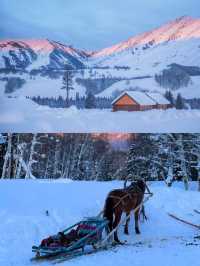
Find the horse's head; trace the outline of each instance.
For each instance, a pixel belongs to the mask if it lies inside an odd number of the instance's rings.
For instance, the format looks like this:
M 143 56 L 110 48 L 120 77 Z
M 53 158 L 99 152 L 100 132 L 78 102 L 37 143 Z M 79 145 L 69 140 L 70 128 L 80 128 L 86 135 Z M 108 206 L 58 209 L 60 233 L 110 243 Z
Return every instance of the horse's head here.
M 134 176 L 130 175 L 125 179 L 124 184 L 124 189 L 132 189 L 136 187 L 140 188 L 138 189 L 142 191 L 143 194 L 147 188 L 148 193 L 149 192 L 150 193 L 149 189 L 146 184 L 145 179 L 146 178 L 141 178 L 135 181 L 132 181 L 128 187 L 127 184 L 128 180 L 131 180 L 129 179 L 130 177 L 134 178 L 132 177 Z
M 145 192 L 146 187 L 146 183 L 144 179 L 140 179 L 136 181 L 136 184 L 143 193 Z

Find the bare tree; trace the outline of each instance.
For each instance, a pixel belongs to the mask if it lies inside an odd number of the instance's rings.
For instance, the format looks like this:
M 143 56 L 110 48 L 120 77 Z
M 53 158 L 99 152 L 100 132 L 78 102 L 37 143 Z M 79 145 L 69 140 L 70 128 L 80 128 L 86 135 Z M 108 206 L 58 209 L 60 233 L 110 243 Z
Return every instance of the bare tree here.
M 12 154 L 11 156 L 12 150 L 12 133 L 8 133 L 7 146 L 6 154 L 5 155 L 3 167 L 2 174 L 1 178 L 3 179 L 7 177 L 7 178 L 11 178 L 11 174 L 12 160 Z
M 37 162 L 34 158 L 35 153 L 36 155 L 35 148 L 36 144 L 41 143 L 37 141 L 37 134 L 33 134 L 33 138 L 31 144 L 30 153 L 28 163 L 26 168 L 26 172 L 25 179 L 29 179 L 29 178 L 33 179 L 37 178 L 32 174 L 32 165 Z
M 21 177 L 21 173 L 22 169 L 25 164 L 23 157 L 24 159 L 24 151 L 26 147 L 26 144 L 24 143 L 19 144 L 17 146 L 18 152 L 17 157 L 18 155 L 16 166 L 16 178 L 20 178 Z
M 182 134 L 180 134 L 179 138 L 178 142 L 179 140 L 179 148 L 180 154 L 181 164 L 181 168 L 183 175 L 183 180 L 185 188 L 185 190 L 188 190 L 189 186 L 188 177 L 186 165 L 185 152 L 184 154 L 183 141 Z

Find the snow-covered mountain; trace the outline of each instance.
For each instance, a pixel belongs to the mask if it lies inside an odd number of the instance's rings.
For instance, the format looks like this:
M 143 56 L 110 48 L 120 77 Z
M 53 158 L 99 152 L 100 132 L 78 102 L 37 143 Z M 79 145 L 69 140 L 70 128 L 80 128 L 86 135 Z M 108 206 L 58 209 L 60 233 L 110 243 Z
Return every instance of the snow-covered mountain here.
M 200 98 L 200 31 L 200 19 L 183 16 L 156 29 L 133 37 L 128 40 L 108 48 L 95 52 L 82 51 L 54 41 L 46 40 L 15 40 L 0 41 L 0 87 L 2 87 L 1 93 L 10 93 L 14 96 L 24 95 L 25 96 L 31 96 L 53 97 L 64 96 L 65 92 L 60 89 L 62 86 L 62 74 L 57 76 L 52 75 L 51 69 L 62 69 L 65 67 L 76 69 L 86 69 L 83 71 L 78 71 L 74 72 L 74 86 L 75 90 L 71 93 L 73 97 L 78 93 L 83 97 L 88 90 L 86 85 L 90 86 L 89 90 L 93 89 L 94 94 L 101 96 L 109 97 L 115 95 L 117 91 L 126 90 L 130 87 L 139 87 L 146 90 L 156 90 L 164 93 L 164 89 L 155 83 L 154 76 L 170 66 L 177 66 L 187 73 L 189 76 L 199 76 L 199 77 L 191 77 L 191 80 L 185 88 L 181 87 L 179 91 L 187 98 Z M 7 80 L 20 74 L 9 73 L 10 69 L 26 70 L 19 78 L 24 80 L 23 85 L 11 90 L 6 88 Z M 107 82 L 108 86 L 103 88 L 101 80 L 113 78 L 113 83 Z M 94 80 L 92 86 L 86 79 Z M 99 90 L 94 90 L 96 85 Z M 129 84 L 127 79 L 132 80 Z M 148 80 L 143 78 L 148 76 Z M 10 83 L 15 81 L 11 79 Z M 34 70 L 34 78 L 32 75 Z
M 84 64 L 87 58 L 87 54 L 84 52 L 62 44 L 57 42 L 44 39 L 45 40 L 39 40 L 12 40 L 0 41 L 0 68 L 13 69 L 24 69 L 28 70 L 44 68 L 52 69 L 59 69 L 65 66 L 75 69 L 79 68 L 84 68 Z
M 131 68 L 133 76 L 144 75 L 153 75 L 164 69 L 169 65 L 174 63 L 182 65 L 195 66 L 200 66 L 200 18 L 196 19 L 189 17 L 181 17 L 156 29 L 131 38 L 126 41 L 105 49 L 98 51 L 92 55 L 93 63 L 99 66 L 106 66 L 110 67 L 119 66 L 127 66 Z
M 155 66 L 162 64 L 165 59 L 167 59 L 167 63 L 194 64 L 200 65 L 200 55 L 199 51 L 200 47 L 200 19 L 186 16 L 183 16 L 158 28 L 133 37 L 128 40 L 107 48 L 94 52 L 89 52 L 76 49 L 58 42 L 52 41 L 46 39 L 42 40 L 6 40 L 0 41 L 0 68 L 20 68 L 37 69 L 43 67 L 54 68 L 63 68 L 64 65 L 77 69 L 83 68 L 88 60 L 91 66 L 97 65 L 114 67 L 116 65 L 127 65 L 131 67 L 140 67 L 143 62 L 149 66 L 150 61 Z
M 151 31 L 149 31 L 131 38 L 126 41 L 120 43 L 93 53 L 92 57 L 104 57 L 112 55 L 123 51 L 129 49 L 139 46 L 143 46 L 144 49 L 159 44 L 167 42 L 174 41 L 186 40 L 194 38 L 200 38 L 200 19 L 198 19 L 186 16 L 183 16 Z

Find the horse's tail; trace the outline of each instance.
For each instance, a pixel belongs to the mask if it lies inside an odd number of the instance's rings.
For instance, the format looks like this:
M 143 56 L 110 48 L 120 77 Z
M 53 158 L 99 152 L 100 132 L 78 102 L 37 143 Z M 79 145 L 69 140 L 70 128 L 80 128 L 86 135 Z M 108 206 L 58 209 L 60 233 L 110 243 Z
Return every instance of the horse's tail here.
M 113 225 L 113 203 L 112 198 L 111 198 L 108 196 L 105 202 L 104 208 L 104 212 L 103 216 L 109 221 L 108 225 L 109 229 L 109 231 L 112 231 Z

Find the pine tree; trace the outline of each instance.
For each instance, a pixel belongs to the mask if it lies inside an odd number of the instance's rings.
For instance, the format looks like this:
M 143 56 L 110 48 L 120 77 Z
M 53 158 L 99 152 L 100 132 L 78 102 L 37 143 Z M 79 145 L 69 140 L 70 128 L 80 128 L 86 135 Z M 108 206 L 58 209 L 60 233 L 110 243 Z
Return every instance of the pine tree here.
M 184 109 L 185 107 L 184 101 L 180 93 L 178 93 L 175 104 L 176 109 Z
M 174 105 L 174 100 L 173 95 L 169 89 L 167 92 L 166 90 L 165 97 L 172 105 Z
M 153 167 L 154 169 L 153 161 L 155 150 L 154 144 L 149 135 L 147 134 L 141 134 L 131 146 L 129 152 L 127 162 L 127 174 L 132 176 L 135 180 L 139 178 L 144 177 L 148 179 L 151 177 L 152 169 Z
M 93 92 L 89 92 L 87 95 L 87 96 L 85 100 L 85 108 L 89 109 L 96 108 L 96 101 L 95 96 L 91 93 Z

